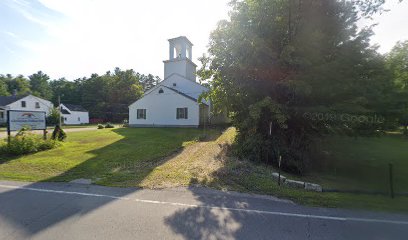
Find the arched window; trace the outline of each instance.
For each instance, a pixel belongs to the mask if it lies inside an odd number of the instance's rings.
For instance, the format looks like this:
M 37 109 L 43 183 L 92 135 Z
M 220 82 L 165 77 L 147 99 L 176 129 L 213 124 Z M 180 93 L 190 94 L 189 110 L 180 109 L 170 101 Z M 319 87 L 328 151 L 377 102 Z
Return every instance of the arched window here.
M 164 93 L 163 89 L 161 89 L 160 88 L 159 93 Z

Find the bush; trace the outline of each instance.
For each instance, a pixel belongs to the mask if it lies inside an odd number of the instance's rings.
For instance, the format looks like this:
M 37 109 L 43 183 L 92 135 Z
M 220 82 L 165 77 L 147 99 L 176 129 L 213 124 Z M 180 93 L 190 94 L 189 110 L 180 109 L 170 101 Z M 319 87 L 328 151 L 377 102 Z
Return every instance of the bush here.
M 47 125 L 54 125 L 59 124 L 60 113 L 59 112 L 58 108 L 52 108 L 50 113 L 48 117 L 47 115 L 46 121 Z
M 104 129 L 104 126 L 102 124 L 98 124 L 97 127 L 97 129 Z
M 121 126 L 125 127 L 129 127 L 129 123 L 127 119 L 124 119 L 123 121 L 123 125 Z
M 67 136 L 63 129 L 58 125 L 56 125 L 52 134 L 51 139 L 53 140 L 64 141 Z
M 105 128 L 114 128 L 114 125 L 110 123 L 106 123 Z
M 11 143 L 7 144 L 7 140 L 2 144 L 0 146 L 0 154 L 14 155 L 15 156 L 37 152 L 51 149 L 60 146 L 58 142 L 50 139 L 46 140 L 43 139 L 42 136 L 30 133 L 26 129 L 22 129 L 16 136 L 10 138 L 10 142 Z

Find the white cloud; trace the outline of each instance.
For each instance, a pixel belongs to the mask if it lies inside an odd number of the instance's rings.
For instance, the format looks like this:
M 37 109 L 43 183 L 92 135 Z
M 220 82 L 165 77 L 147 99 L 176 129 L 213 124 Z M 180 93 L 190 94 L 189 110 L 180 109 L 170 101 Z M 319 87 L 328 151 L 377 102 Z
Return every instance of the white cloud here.
M 390 51 L 397 41 L 408 40 L 408 30 L 407 26 L 408 8 L 408 1 L 402 1 L 400 4 L 398 0 L 391 0 L 385 2 L 387 3 L 383 6 L 390 11 L 382 13 L 381 15 L 376 15 L 372 21 L 364 21 L 365 24 L 370 24 L 379 23 L 374 29 L 375 34 L 372 38 L 371 44 L 377 44 L 380 46 L 379 50 L 382 54 Z
M 11 0 L 13 1 L 8 3 L 8 6 L 18 12 L 24 17 L 28 20 L 33 22 L 47 27 L 51 24 L 45 20 L 42 20 L 41 15 L 36 12 L 37 13 L 32 14 L 36 10 L 31 6 L 30 2 L 28 2 L 24 0 Z
M 32 39 L 27 36 L 22 36 L 17 45 L 22 46 L 27 50 L 24 54 L 19 53 L 19 57 L 25 60 L 13 63 L 18 72 L 12 73 L 28 75 L 39 70 L 43 70 L 53 78 L 65 77 L 72 79 L 88 76 L 92 73 L 101 74 L 116 67 L 127 69 L 131 68 L 142 73 L 150 73 L 163 77 L 163 65 L 162 61 L 168 58 L 168 44 L 167 39 L 185 34 L 194 44 L 193 53 L 196 64 L 196 59 L 206 52 L 210 32 L 214 30 L 218 21 L 227 18 L 229 0 L 154 0 L 144 1 L 122 0 L 39 0 L 47 9 L 61 14 L 57 20 L 55 16 L 50 17 L 48 11 L 41 11 L 34 7 L 34 3 L 23 0 L 13 0 L 14 9 L 24 16 L 28 20 L 41 26 L 47 32 L 39 39 Z M 380 44 L 382 53 L 388 51 L 396 41 L 408 37 L 408 29 L 403 26 L 408 8 L 408 0 L 400 4 L 387 3 L 391 11 L 375 18 L 375 22 L 381 23 L 375 29 L 377 34 L 371 42 Z M 12 36 L 11 31 L 8 35 Z
M 77 1 L 40 0 L 43 5 L 50 9 L 61 13 L 66 17 L 65 21 L 45 26 L 49 36 L 41 41 L 25 45 L 33 52 L 30 65 L 26 70 L 33 72 L 40 69 L 55 78 L 64 76 L 71 79 L 87 76 L 95 72 L 101 74 L 116 67 L 127 69 L 131 68 L 142 73 L 150 73 L 163 77 L 163 65 L 162 61 L 168 58 L 168 44 L 167 39 L 181 35 L 187 36 L 195 45 L 193 49 L 194 58 L 201 56 L 206 50 L 209 34 L 215 28 L 218 21 L 227 17 L 227 0 L 209 0 L 205 1 L 189 0 L 160 1 L 156 0 L 148 1 L 112 1 L 102 0 L 98 1 L 86 0 Z

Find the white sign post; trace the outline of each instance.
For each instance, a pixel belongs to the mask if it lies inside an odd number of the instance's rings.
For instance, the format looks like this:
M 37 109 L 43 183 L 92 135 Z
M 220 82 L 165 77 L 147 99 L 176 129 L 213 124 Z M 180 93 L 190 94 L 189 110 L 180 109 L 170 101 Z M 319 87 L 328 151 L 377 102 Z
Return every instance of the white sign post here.
M 45 112 L 37 111 L 26 111 L 14 110 L 10 110 L 8 111 L 7 112 L 7 129 L 9 139 L 11 131 L 18 131 L 22 129 L 23 127 L 27 127 L 31 129 L 32 130 L 44 130 L 44 138 L 46 138 L 46 114 Z

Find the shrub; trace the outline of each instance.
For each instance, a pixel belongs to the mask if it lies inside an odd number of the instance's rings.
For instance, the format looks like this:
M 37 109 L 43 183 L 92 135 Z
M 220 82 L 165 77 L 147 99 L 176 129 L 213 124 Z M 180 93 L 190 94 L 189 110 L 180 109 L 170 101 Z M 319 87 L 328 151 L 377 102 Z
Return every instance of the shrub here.
M 123 122 L 123 127 L 129 127 L 129 123 L 127 119 L 124 119 Z
M 102 124 L 98 124 L 97 127 L 97 129 L 104 129 L 104 126 Z
M 60 113 L 58 109 L 59 108 L 52 108 L 49 115 L 47 116 L 46 121 L 47 125 L 52 125 L 59 124 Z
M 67 136 L 63 129 L 58 125 L 56 125 L 52 134 L 51 139 L 53 140 L 64 141 Z
M 50 139 L 46 140 L 43 139 L 42 136 L 30 133 L 26 129 L 22 129 L 16 136 L 10 138 L 9 144 L 7 144 L 7 140 L 2 144 L 0 146 L 0 154 L 14 155 L 15 156 L 37 152 L 51 149 L 60 146 L 58 142 Z
M 110 123 L 106 123 L 105 128 L 114 128 L 114 125 Z

